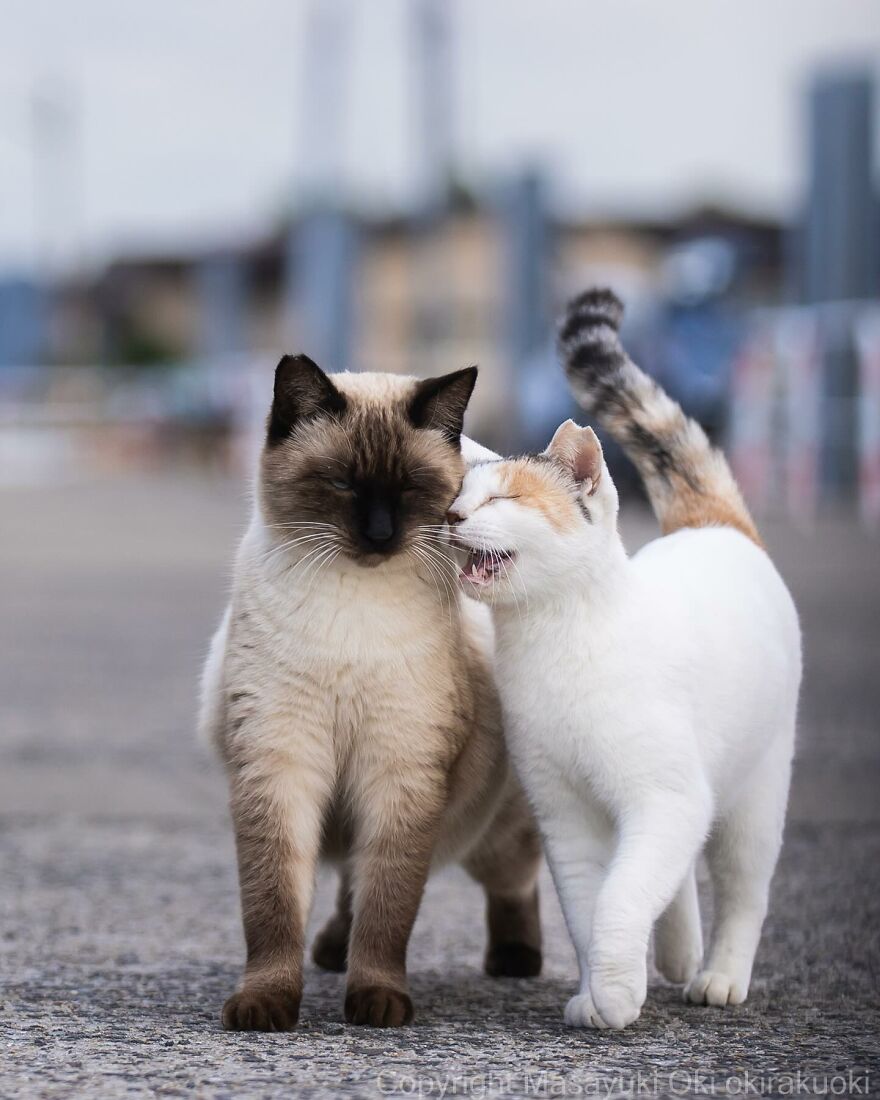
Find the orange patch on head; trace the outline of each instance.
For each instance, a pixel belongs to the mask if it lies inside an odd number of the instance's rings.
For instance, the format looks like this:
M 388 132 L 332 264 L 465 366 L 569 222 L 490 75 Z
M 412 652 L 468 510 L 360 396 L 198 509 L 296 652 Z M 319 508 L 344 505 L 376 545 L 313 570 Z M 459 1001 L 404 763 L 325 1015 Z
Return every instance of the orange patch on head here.
M 550 464 L 523 460 L 505 464 L 501 473 L 501 479 L 504 492 L 523 506 L 532 508 L 542 513 L 550 524 L 561 533 L 569 532 L 577 527 L 580 522 L 578 511 L 569 489 L 564 482 L 562 474 L 554 469 Z

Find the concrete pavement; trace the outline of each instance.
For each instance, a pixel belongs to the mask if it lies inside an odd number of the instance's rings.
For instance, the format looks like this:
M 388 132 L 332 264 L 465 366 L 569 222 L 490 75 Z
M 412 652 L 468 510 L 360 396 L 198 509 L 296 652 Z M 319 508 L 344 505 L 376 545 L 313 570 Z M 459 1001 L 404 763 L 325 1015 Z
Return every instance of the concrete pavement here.
M 549 880 L 544 882 L 545 971 L 539 980 L 492 982 L 480 972 L 483 936 L 480 890 L 454 869 L 431 881 L 409 953 L 417 1022 L 395 1033 L 351 1028 L 342 1023 L 343 978 L 309 969 L 301 1027 L 291 1035 L 230 1035 L 219 1030 L 219 1008 L 236 981 L 243 954 L 231 839 L 219 770 L 193 743 L 194 683 L 208 634 L 220 612 L 232 549 L 246 516 L 246 492 L 237 485 L 169 477 L 0 491 L 0 1097 L 444 1095 L 630 1095 L 735 1094 L 759 1086 L 764 1095 L 810 1094 L 852 1072 L 849 1084 L 879 1093 L 880 863 L 880 544 L 843 523 L 828 523 L 809 533 L 766 524 L 768 540 L 801 608 L 806 637 L 807 671 L 801 735 L 788 831 L 749 1004 L 726 1012 L 688 1006 L 656 976 L 641 1021 L 625 1034 L 574 1033 L 563 1026 L 560 1011 L 576 980 L 574 961 Z M 330 909 L 332 882 L 321 879 L 315 920 Z M 633 545 L 649 535 L 650 527 L 639 515 L 627 524 Z

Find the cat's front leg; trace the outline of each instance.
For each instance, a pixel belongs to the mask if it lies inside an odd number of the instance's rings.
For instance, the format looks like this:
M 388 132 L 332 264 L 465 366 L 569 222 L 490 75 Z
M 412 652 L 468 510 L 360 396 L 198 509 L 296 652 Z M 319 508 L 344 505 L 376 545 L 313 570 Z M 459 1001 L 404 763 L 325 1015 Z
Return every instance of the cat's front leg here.
M 393 1028 L 410 1023 L 414 1012 L 406 978 L 406 952 L 432 858 L 446 796 L 447 774 L 425 763 L 374 762 L 374 769 L 361 768 L 358 792 L 353 792 L 354 848 L 351 862 L 353 915 L 348 954 L 348 977 L 345 1004 L 345 1018 L 350 1023 Z
M 790 775 L 790 740 L 777 745 L 731 808 L 714 825 L 706 853 L 714 888 L 714 925 L 706 965 L 686 987 L 685 996 L 691 1002 L 719 1007 L 741 1003 L 747 998 L 754 960 L 768 903 L 770 885 L 781 844 Z
M 567 1003 L 564 1015 L 568 1026 L 601 1028 L 605 1025 L 593 1003 L 590 991 L 589 957 L 596 900 L 610 856 L 611 829 L 606 818 L 592 810 L 584 794 L 556 783 L 540 814 L 548 862 L 569 932 L 577 954 L 580 976 L 579 990 Z
M 620 1030 L 638 1018 L 647 993 L 647 950 L 653 924 L 669 904 L 703 845 L 711 817 L 711 797 L 697 785 L 693 794 L 661 793 L 643 797 L 621 819 L 617 848 L 596 901 L 589 957 L 590 996 L 602 1023 L 598 1025 Z
M 302 990 L 302 970 L 305 935 L 325 814 L 334 779 L 330 737 L 297 737 L 297 719 L 292 715 L 275 715 L 270 719 L 246 713 L 230 734 L 225 749 L 230 782 L 230 804 L 235 832 L 247 961 L 241 988 L 227 1000 L 222 1012 L 222 1025 L 229 1030 L 285 1031 L 297 1024 Z M 239 692 L 232 709 L 247 707 Z

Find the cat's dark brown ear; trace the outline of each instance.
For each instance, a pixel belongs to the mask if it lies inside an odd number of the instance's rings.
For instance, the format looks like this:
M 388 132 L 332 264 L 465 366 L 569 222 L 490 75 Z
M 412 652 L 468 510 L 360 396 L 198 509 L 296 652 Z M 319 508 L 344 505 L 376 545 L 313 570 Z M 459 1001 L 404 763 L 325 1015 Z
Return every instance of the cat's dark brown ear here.
M 558 428 L 544 453 L 568 469 L 577 482 L 582 483 L 585 491 L 590 495 L 596 491 L 601 477 L 603 465 L 603 454 L 600 442 L 592 428 L 579 426 L 569 419 Z
M 477 378 L 477 367 L 473 366 L 439 377 L 426 379 L 418 384 L 408 406 L 408 413 L 411 421 L 417 428 L 436 429 L 442 432 L 452 444 L 459 445 L 463 426 L 464 415 Z
M 339 391 L 325 372 L 306 355 L 301 354 L 293 356 L 283 356 L 275 370 L 274 396 L 267 427 L 267 444 L 271 446 L 286 439 L 297 423 L 323 413 L 338 414 L 344 411 L 346 403 L 344 395 Z

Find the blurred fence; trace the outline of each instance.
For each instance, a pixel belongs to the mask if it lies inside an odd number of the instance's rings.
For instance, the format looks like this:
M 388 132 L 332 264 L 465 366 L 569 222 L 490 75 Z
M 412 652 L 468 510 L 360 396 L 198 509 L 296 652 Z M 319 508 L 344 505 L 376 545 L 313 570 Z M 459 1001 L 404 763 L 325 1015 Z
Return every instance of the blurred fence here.
M 726 444 L 747 498 L 758 513 L 777 512 L 802 523 L 812 520 L 823 507 L 843 505 L 857 511 L 866 525 L 880 530 L 880 304 L 838 303 L 812 307 L 758 310 L 747 316 L 742 339 L 730 362 Z M 220 356 L 175 367 L 26 367 L 0 370 L 0 483 L 19 484 L 136 468 L 189 467 L 244 476 L 252 470 L 271 393 L 272 361 L 267 357 Z M 551 392 L 562 381 L 548 355 L 536 358 L 527 377 L 510 378 L 509 388 Z M 534 418 L 540 418 L 541 402 L 527 401 L 522 409 Z M 523 424 L 523 431 L 539 437 L 546 425 Z M 485 426 L 476 421 L 470 427 L 478 435 Z
M 23 484 L 134 469 L 156 469 L 171 466 L 185 466 L 236 474 L 252 467 L 271 386 L 271 374 L 266 363 L 247 357 L 230 357 L 172 367 L 136 368 L 84 366 L 68 367 L 25 367 L 0 370 L 0 483 Z
M 822 506 L 855 504 L 866 526 L 880 527 L 880 306 L 874 303 L 844 302 L 814 306 L 757 311 L 752 318 L 745 343 L 733 366 L 728 443 L 737 475 L 748 499 L 761 511 L 781 511 L 797 521 L 810 521 Z

